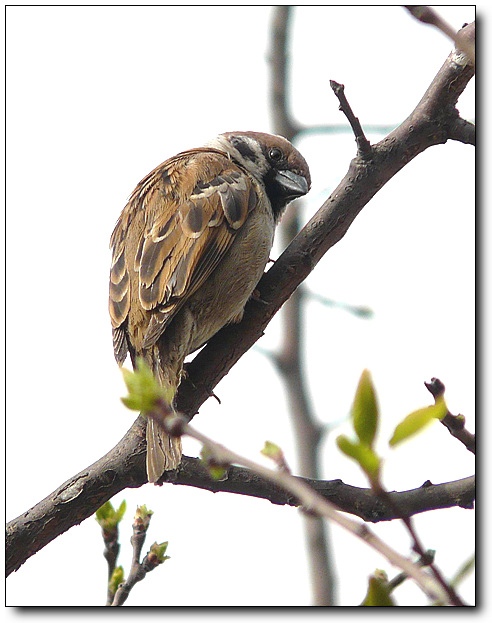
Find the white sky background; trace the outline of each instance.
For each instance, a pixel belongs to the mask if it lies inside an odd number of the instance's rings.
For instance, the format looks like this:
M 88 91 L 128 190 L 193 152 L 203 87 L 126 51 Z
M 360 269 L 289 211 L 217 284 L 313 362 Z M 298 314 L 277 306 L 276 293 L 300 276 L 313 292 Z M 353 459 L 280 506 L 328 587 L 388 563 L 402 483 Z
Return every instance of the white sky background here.
M 201 145 L 220 132 L 237 129 L 271 130 L 268 93 L 269 7 L 9 7 L 7 14 L 7 520 L 18 516 L 116 444 L 135 418 L 118 400 L 126 391 L 113 356 L 107 302 L 110 233 L 134 186 L 156 165 L 183 149 Z M 335 449 L 335 437 L 348 431 L 346 420 L 361 371 L 369 367 L 377 387 L 383 419 L 379 449 L 386 459 L 384 477 L 387 488 L 402 490 L 462 478 L 474 473 L 474 458 L 438 424 L 396 451 L 388 452 L 387 441 L 395 425 L 409 412 L 433 401 L 422 383 L 436 375 L 446 384 L 449 410 L 464 414 L 472 431 L 475 411 L 474 148 L 451 142 L 425 151 L 391 180 L 359 215 L 343 240 L 328 252 L 306 283 L 310 290 L 339 301 L 372 307 L 376 315 L 369 321 L 311 302 L 305 317 L 307 371 L 319 420 L 335 426 L 323 447 L 324 477 L 366 487 L 364 476 Z M 148 485 L 119 494 L 112 502 L 127 501 L 129 510 L 121 528 L 120 564 L 129 571 L 131 518 L 138 503 L 154 510 L 147 543 L 169 540 L 169 560 L 132 591 L 127 605 L 214 606 L 309 606 L 311 597 L 299 511 L 260 500 L 185 487 Z M 291 77 L 293 112 L 302 124 L 345 123 L 328 79 L 345 83 L 347 97 L 362 124 L 399 124 L 412 111 L 453 46 L 440 32 L 416 22 L 400 7 L 300 7 L 295 11 Z M 279 443 L 295 471 L 295 453 L 283 386 L 265 355 L 253 348 L 215 389 L 223 405 L 209 399 L 193 422 L 198 429 L 255 460 L 266 438 Z M 98 524 L 91 517 L 41 550 L 6 581 L 8 605 L 83 606 L 105 604 L 107 570 Z M 421 514 L 414 521 L 426 547 L 437 549 L 436 563 L 449 578 L 474 550 L 474 512 L 454 509 Z M 344 175 L 356 150 L 352 134 L 307 136 L 298 146 L 311 166 L 313 186 L 305 206 L 305 220 L 311 217 Z M 392 578 L 398 572 L 371 550 L 336 528 L 332 530 L 339 581 L 338 603 L 354 606 L 364 598 L 368 575 L 383 567 Z M 373 526 L 378 534 L 406 555 L 409 541 L 402 527 L 394 523 Z M 438 12 L 456 28 L 474 19 L 473 7 L 446 6 Z M 394 594 L 400 604 L 426 604 L 421 592 L 408 583 Z M 257 346 L 272 351 L 280 344 L 280 322 L 276 317 Z M 475 118 L 472 82 L 457 106 L 465 118 Z M 460 587 L 465 601 L 474 602 L 474 575 Z M 185 439 L 185 454 L 197 455 L 200 447 Z M 367 134 L 374 143 L 382 136 Z

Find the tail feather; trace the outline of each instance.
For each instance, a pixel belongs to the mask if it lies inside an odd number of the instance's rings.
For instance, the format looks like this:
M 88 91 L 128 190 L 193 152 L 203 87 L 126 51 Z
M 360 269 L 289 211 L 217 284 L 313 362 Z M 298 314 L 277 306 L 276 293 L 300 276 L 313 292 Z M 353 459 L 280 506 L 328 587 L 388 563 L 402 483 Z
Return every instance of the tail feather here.
M 147 442 L 147 449 L 146 464 L 148 480 L 153 483 L 157 482 L 164 472 L 177 468 L 181 462 L 182 450 L 181 439 L 178 437 L 171 437 L 150 417 L 147 422 L 146 436 Z
M 176 469 L 181 462 L 182 452 L 181 438 L 177 437 L 170 437 L 154 419 L 148 417 L 146 430 L 147 450 L 146 464 L 148 480 L 153 483 L 157 482 L 164 472 Z M 153 347 L 150 352 L 150 363 L 155 377 L 162 386 L 169 388 L 171 397 L 174 397 L 179 381 L 179 372 L 174 371 L 172 366 L 162 366 L 161 359 L 157 346 Z

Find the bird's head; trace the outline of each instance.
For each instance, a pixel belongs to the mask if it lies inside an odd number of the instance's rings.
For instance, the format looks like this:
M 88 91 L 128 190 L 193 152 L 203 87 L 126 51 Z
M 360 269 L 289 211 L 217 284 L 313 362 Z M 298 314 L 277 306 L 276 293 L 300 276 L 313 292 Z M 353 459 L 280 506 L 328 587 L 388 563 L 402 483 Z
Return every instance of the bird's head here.
M 225 152 L 233 160 L 263 185 L 270 200 L 276 221 L 279 219 L 285 208 L 290 201 L 304 195 L 309 191 L 311 184 L 310 172 L 307 162 L 297 149 L 287 140 L 280 136 L 265 133 L 248 131 L 242 132 L 237 131 L 221 134 L 208 145 Z

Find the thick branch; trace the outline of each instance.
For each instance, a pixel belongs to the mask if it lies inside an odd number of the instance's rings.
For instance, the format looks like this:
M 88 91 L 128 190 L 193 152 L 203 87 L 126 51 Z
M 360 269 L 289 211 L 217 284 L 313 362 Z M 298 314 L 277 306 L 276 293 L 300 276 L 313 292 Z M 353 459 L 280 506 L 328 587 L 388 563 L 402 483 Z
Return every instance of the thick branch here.
M 306 478 L 302 479 L 315 490 L 342 510 L 370 522 L 376 522 L 393 520 L 402 513 L 413 515 L 430 510 L 442 509 L 457 506 L 471 510 L 475 497 L 475 478 L 473 476 L 456 481 L 434 485 L 428 482 L 416 489 L 400 492 L 392 492 L 388 494 L 401 513 L 396 515 L 393 508 L 384 505 L 381 501 L 370 489 L 360 488 L 345 484 L 341 480 L 323 481 Z M 187 457 L 176 473 L 168 473 L 166 481 L 175 484 L 189 485 L 215 492 L 226 492 L 266 499 L 275 504 L 297 506 L 297 500 L 293 496 L 245 468 L 236 466 L 228 467 L 227 479 L 220 481 L 212 480 L 208 471 L 199 459 Z
M 145 419 L 141 416 L 136 420 L 131 428 L 119 443 L 98 461 L 68 480 L 52 493 L 25 513 L 7 524 L 6 537 L 6 574 L 17 570 L 27 559 L 65 531 L 89 517 L 103 504 L 120 491 L 128 487 L 139 487 L 147 481 L 145 466 L 146 443 L 145 438 Z

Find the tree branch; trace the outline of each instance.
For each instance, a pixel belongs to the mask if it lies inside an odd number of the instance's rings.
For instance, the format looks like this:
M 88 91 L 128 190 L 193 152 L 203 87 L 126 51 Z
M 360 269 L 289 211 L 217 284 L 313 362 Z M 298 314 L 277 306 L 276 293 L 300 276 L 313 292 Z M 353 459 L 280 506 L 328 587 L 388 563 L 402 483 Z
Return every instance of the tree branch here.
M 226 327 L 213 337 L 187 367 L 188 376 L 180 385 L 177 398 L 177 409 L 191 418 L 214 388 L 240 358 L 263 334 L 264 330 L 275 314 L 331 247 L 341 240 L 359 213 L 376 193 L 410 161 L 431 146 L 442 144 L 453 137 L 451 133 L 460 117 L 454 105 L 474 74 L 474 65 L 464 63 L 464 57 L 452 51 L 414 111 L 401 125 L 372 147 L 370 160 L 354 157 L 346 175 L 330 196 L 263 277 L 258 286 L 261 301 L 251 300 L 246 307 L 242 322 L 238 325 Z M 463 29 L 475 28 L 472 24 Z
M 145 467 L 145 418 L 140 415 L 118 445 L 98 461 L 67 481 L 42 501 L 7 525 L 6 544 L 6 574 L 16 571 L 27 559 L 65 531 L 89 517 L 105 502 L 127 487 L 139 487 L 147 482 Z M 177 471 L 164 473 L 163 482 L 168 483 L 193 486 L 215 492 L 219 491 L 240 494 L 266 499 L 276 504 L 296 506 L 298 502 L 293 496 L 246 469 L 235 466 L 228 468 L 227 479 L 223 481 L 212 480 L 207 470 L 197 458 L 183 457 L 183 462 Z M 420 488 L 408 491 L 390 493 L 401 512 L 411 515 L 429 510 L 458 506 L 472 509 L 474 497 L 474 476 L 458 481 L 436 485 L 427 482 Z M 367 489 L 350 486 L 340 481 L 318 481 L 310 479 L 299 479 L 308 483 L 319 493 L 343 510 L 371 522 L 387 521 L 395 518 L 393 510 L 387 507 Z
M 457 49 L 462 51 L 467 55 L 471 62 L 475 63 L 475 40 L 470 38 L 463 34 L 463 29 L 457 33 L 440 15 L 429 6 L 421 5 L 406 5 L 405 8 L 419 21 L 423 23 L 432 25 L 438 29 L 451 39 L 455 44 Z
M 130 593 L 136 584 L 144 579 L 148 573 L 164 562 L 168 558 L 165 554 L 169 542 L 165 542 L 160 544 L 154 543 L 140 563 L 140 558 L 143 546 L 145 542 L 150 521 L 153 512 L 148 510 L 145 505 L 137 508 L 132 527 L 132 536 L 130 540 L 132 547 L 132 558 L 130 571 L 127 579 L 119 584 L 110 603 L 106 604 L 112 606 L 122 606 L 126 601 Z
M 431 510 L 449 508 L 457 506 L 471 510 L 475 497 L 475 477 L 471 476 L 456 481 L 434 485 L 428 481 L 418 488 L 407 491 L 387 493 L 401 512 L 395 514 L 394 509 L 386 505 L 369 489 L 356 487 L 344 483 L 340 480 L 324 481 L 306 478 L 301 478 L 321 495 L 335 504 L 339 509 L 373 523 L 399 518 L 401 513 L 412 515 Z M 215 492 L 226 492 L 251 496 L 268 500 L 274 504 L 296 506 L 298 501 L 291 495 L 243 467 L 233 466 L 228 468 L 227 478 L 221 481 L 212 480 L 207 470 L 199 459 L 187 457 L 177 472 L 168 472 L 164 481 L 174 484 L 188 485 Z
M 145 418 L 140 416 L 119 443 L 100 459 L 68 480 L 43 500 L 14 520 L 7 524 L 6 535 L 6 575 L 16 570 L 31 556 L 68 529 L 89 517 L 103 504 L 120 491 L 128 487 L 139 487 L 147 482 L 145 463 L 146 442 L 145 437 Z
M 449 138 L 465 144 L 470 144 L 475 146 L 475 140 L 476 130 L 474 124 L 461 118 L 457 118 L 454 123 L 450 126 L 449 131 Z
M 288 100 L 288 81 L 287 77 L 288 57 L 288 35 L 293 6 L 278 5 L 274 9 L 272 26 L 270 66 L 272 70 L 270 76 L 272 125 L 276 132 L 292 142 L 300 130 L 299 124 L 294 121 L 289 111 Z

